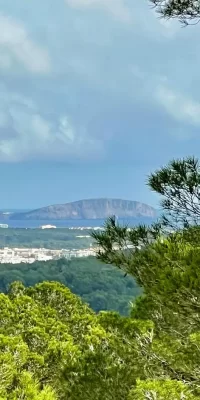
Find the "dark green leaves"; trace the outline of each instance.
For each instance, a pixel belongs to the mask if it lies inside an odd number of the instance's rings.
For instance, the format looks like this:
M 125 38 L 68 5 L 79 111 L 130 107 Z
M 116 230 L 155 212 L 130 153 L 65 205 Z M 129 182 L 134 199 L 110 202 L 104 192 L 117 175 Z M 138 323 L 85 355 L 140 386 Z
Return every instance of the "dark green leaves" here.
M 149 176 L 148 181 L 148 185 L 150 189 L 161 195 L 161 206 L 163 210 L 163 217 L 161 220 L 161 224 L 175 229 L 183 227 L 187 227 L 199 224 L 200 220 L 200 166 L 198 160 L 192 157 L 180 160 L 172 160 L 167 166 L 162 168 Z
M 179 19 L 181 23 L 185 25 L 198 23 L 198 22 L 200 18 L 200 1 L 198 0 L 150 0 L 150 1 L 155 7 L 159 14 L 163 17 L 169 19 L 175 18 Z

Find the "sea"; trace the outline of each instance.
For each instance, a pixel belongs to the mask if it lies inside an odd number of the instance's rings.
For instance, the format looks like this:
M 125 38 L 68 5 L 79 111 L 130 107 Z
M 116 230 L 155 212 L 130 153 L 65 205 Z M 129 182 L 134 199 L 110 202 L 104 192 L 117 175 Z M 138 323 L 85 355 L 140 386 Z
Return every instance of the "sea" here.
M 0 224 L 8 224 L 8 228 L 15 228 L 34 229 L 39 228 L 43 225 L 53 225 L 59 228 L 88 228 L 103 227 L 105 223 L 104 219 L 79 220 L 10 220 L 0 219 Z M 122 225 L 128 225 L 129 227 L 133 227 L 141 224 L 145 225 L 149 225 L 155 221 L 155 219 L 146 217 L 140 217 L 142 218 L 120 219 L 119 218 L 118 223 Z

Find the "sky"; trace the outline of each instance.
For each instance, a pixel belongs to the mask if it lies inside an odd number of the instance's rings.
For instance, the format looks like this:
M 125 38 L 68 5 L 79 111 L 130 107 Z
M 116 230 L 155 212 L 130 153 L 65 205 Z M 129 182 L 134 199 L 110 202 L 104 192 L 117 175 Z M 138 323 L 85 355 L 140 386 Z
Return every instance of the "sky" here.
M 0 208 L 33 208 L 87 198 L 108 197 L 136 200 L 157 206 L 158 199 L 148 188 L 146 184 L 148 174 L 174 158 L 190 155 L 200 156 L 200 89 L 199 72 L 200 58 L 199 43 L 200 25 L 184 28 L 176 21 L 162 21 L 146 0 L 28 0 L 0 0 L 0 169 L 1 185 Z

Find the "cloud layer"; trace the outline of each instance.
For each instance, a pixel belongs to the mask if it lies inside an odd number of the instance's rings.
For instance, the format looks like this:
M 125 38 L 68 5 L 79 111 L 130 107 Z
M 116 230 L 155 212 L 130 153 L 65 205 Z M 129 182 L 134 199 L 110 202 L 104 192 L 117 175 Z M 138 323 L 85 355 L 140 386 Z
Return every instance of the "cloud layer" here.
M 50 61 L 48 51 L 44 49 L 29 38 L 28 31 L 27 32 L 22 23 L 17 22 L 14 18 L 0 14 L 0 28 L 1 32 L 0 39 L 0 67 L 7 70 L 19 64 L 29 71 L 33 73 L 48 73 L 50 70 Z
M 191 98 L 181 94 L 175 91 L 164 86 L 160 86 L 157 88 L 156 95 L 158 101 L 168 113 L 170 117 L 174 118 L 174 119 L 193 126 L 200 127 L 200 103 Z
M 15 162 L 38 159 L 41 160 L 48 160 L 50 159 L 59 161 L 70 160 L 83 160 L 89 157 L 92 159 L 96 157 L 97 151 L 100 155 L 103 149 L 97 136 L 91 137 L 79 127 L 74 126 L 67 114 L 49 118 L 46 116 L 42 115 L 36 105 L 29 99 L 22 97 L 18 94 L 14 93 L 7 93 L 5 88 L 1 86 L 0 105 L 0 161 L 8 161 Z
M 79 162 L 126 163 L 153 163 L 156 155 L 161 161 L 180 152 L 185 153 L 193 150 L 191 137 L 198 141 L 198 131 L 200 123 L 199 66 L 198 36 L 200 26 L 183 30 L 177 23 L 167 23 L 159 20 L 150 7 L 147 0 L 136 2 L 129 0 L 49 0 L 29 2 L 22 0 L 10 3 L 6 0 L 1 1 L 0 30 L 0 162 L 16 162 L 28 160 L 43 160 Z M 194 152 L 198 148 L 196 142 Z
M 91 8 L 95 9 L 103 10 L 110 13 L 113 16 L 122 21 L 130 21 L 131 17 L 131 11 L 127 4 L 125 0 L 65 0 L 67 5 L 68 5 L 74 8 L 81 9 L 86 9 Z

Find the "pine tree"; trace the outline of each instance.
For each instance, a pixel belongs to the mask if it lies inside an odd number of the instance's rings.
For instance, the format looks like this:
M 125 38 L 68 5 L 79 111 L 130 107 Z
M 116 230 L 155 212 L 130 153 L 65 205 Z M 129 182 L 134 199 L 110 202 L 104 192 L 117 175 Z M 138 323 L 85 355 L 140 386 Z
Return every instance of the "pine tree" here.
M 144 321 L 152 320 L 154 326 L 152 336 L 141 342 L 141 346 L 145 379 L 140 377 L 129 395 L 129 399 L 148 400 L 158 399 L 163 400 L 167 398 L 180 399 L 197 399 L 200 395 L 199 343 L 200 339 L 200 280 L 199 276 L 200 254 L 200 229 L 199 225 L 200 207 L 200 170 L 198 161 L 194 157 L 181 160 L 174 160 L 165 167 L 157 171 L 148 178 L 149 187 L 161 196 L 161 204 L 163 208 L 163 215 L 157 223 L 149 227 L 139 226 L 131 229 L 126 226 L 120 226 L 111 218 L 106 222 L 104 231 L 92 233 L 99 248 L 97 257 L 104 262 L 110 263 L 123 270 L 125 274 L 130 274 L 143 289 L 143 295 L 133 304 L 132 313 L 133 320 Z
M 198 0 L 150 0 L 150 1 L 154 6 L 161 16 L 167 19 L 179 19 L 181 23 L 185 25 L 198 23 L 200 18 L 200 1 Z

